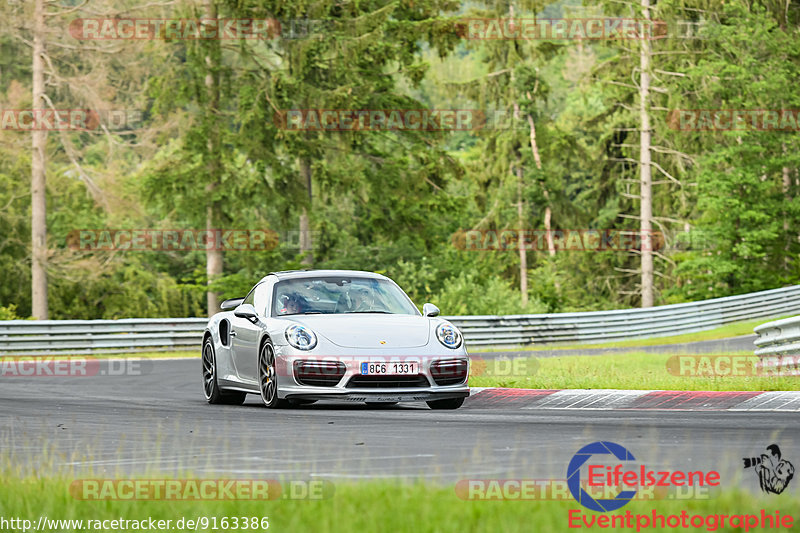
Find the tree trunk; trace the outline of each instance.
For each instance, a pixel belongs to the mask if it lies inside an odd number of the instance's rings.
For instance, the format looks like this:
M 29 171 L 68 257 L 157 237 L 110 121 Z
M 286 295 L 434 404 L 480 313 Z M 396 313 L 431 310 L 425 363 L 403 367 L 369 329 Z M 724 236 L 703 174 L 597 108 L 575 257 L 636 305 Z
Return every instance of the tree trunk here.
M 528 302 L 527 254 L 525 247 L 523 231 L 525 230 L 523 190 L 523 175 L 520 152 L 516 150 L 516 166 L 515 173 L 517 180 L 517 204 L 518 226 L 519 235 L 518 242 L 520 265 L 520 284 L 521 300 L 522 306 L 526 306 Z M 514 105 L 514 121 L 520 121 L 520 109 L 519 105 L 515 100 Z M 512 3 L 509 6 L 509 20 L 514 20 L 514 7 Z M 512 72 L 512 83 L 513 81 L 513 70 Z
M 550 201 L 549 192 L 544 184 L 542 187 L 546 203 L 544 219 L 544 226 L 549 255 L 553 257 L 556 253 L 553 236 L 551 230 L 551 223 L 552 211 Z M 538 170 L 543 169 L 536 139 L 535 123 L 532 117 L 529 113 L 527 117 L 529 125 L 530 135 L 530 143 L 535 163 Z M 532 95 L 528 93 L 528 99 L 532 101 Z
M 222 252 L 216 238 L 213 239 L 209 238 L 209 245 L 206 250 L 206 256 L 207 264 L 206 266 L 207 280 L 208 285 L 223 272 L 223 261 Z M 206 228 L 209 235 L 217 235 L 220 233 L 216 221 L 219 220 L 219 209 L 215 202 L 207 206 L 206 217 Z M 207 310 L 209 317 L 216 313 L 220 310 L 220 295 L 216 292 L 209 291 L 207 293 Z
M 524 215 L 523 184 L 523 176 L 520 152 L 517 150 L 516 159 L 516 167 L 515 171 L 517 180 L 517 200 L 518 230 L 519 234 L 518 241 L 518 248 L 520 264 L 520 284 L 521 300 L 522 306 L 526 306 L 528 302 L 527 256 L 527 250 L 525 249 L 524 236 L 525 224 Z M 514 121 L 520 120 L 520 108 L 518 103 L 514 101 Z M 513 15 L 513 7 L 511 11 Z
M 521 161 L 518 154 L 516 167 L 517 187 L 517 194 L 518 198 L 517 207 L 519 234 L 518 242 L 520 262 L 520 280 L 521 302 L 523 307 L 528 305 L 527 256 L 523 235 L 524 225 L 524 212 L 523 189 L 523 177 Z
M 552 259 L 556 254 L 556 251 L 551 227 L 552 211 L 548 188 L 542 183 L 542 189 L 546 204 L 544 216 L 544 226 L 547 246 L 549 255 Z M 535 123 L 532 116 L 529 113 L 527 116 L 529 127 L 530 144 L 536 166 L 538 170 L 542 171 L 542 165 L 537 143 L 536 136 Z M 560 292 L 560 283 L 557 278 L 554 281 L 555 290 Z M 527 96 L 530 101 L 533 101 L 533 95 L 528 91 Z
M 640 53 L 640 147 L 640 194 L 641 198 L 640 219 L 641 245 L 641 304 L 643 308 L 654 306 L 654 280 L 652 226 L 652 195 L 651 154 L 650 150 L 651 136 L 649 115 L 650 57 L 650 47 L 648 39 L 642 35 Z M 641 0 L 643 11 L 642 17 L 649 23 L 650 17 L 650 0 Z
M 784 251 L 787 252 L 784 256 L 784 268 L 788 271 L 791 265 L 791 259 L 789 253 L 791 240 L 789 228 L 790 229 L 789 215 L 784 209 L 783 216 L 783 230 L 784 228 L 786 242 L 784 247 Z M 784 166 L 782 169 L 782 190 L 787 207 L 792 201 L 790 190 L 791 190 L 791 179 L 790 168 Z M 787 147 L 785 143 L 782 143 L 782 149 L 785 155 L 787 151 Z
M 787 204 L 791 202 L 792 199 L 790 193 L 791 184 L 790 167 L 782 167 L 782 191 L 784 195 L 784 198 Z M 789 221 L 789 215 L 784 210 L 784 217 L 783 226 L 784 230 L 788 232 L 790 226 Z M 785 249 L 788 251 L 788 242 Z M 785 145 L 784 148 L 785 151 Z
M 299 237 L 300 251 L 302 255 L 301 263 L 305 265 L 311 265 L 313 262 L 313 254 L 312 250 L 313 246 L 308 211 L 307 207 L 303 206 L 301 211 L 299 222 Z M 307 158 L 300 158 L 299 162 L 301 174 L 301 179 L 308 193 L 309 205 L 311 204 L 312 196 L 311 165 Z
M 207 133 L 208 137 L 207 142 L 208 153 L 207 168 L 209 182 L 205 189 L 208 194 L 208 203 L 206 207 L 206 229 L 210 235 L 216 235 L 219 226 L 221 211 L 219 204 L 213 200 L 213 193 L 219 185 L 220 154 L 218 124 L 219 92 L 219 81 L 215 71 L 216 65 L 215 52 L 209 51 L 205 57 L 206 67 L 205 86 L 207 93 L 208 103 L 206 111 L 210 117 Z M 212 244 L 206 246 L 206 267 L 207 281 L 209 285 L 223 273 L 223 258 L 221 248 L 215 237 Z M 209 290 L 207 294 L 207 310 L 209 317 L 219 311 L 220 294 Z M 213 0 L 205 0 L 205 18 L 211 20 L 217 19 L 217 11 Z M 211 40 L 208 46 L 219 47 L 219 41 Z
M 32 165 L 31 188 L 32 267 L 31 276 L 32 304 L 32 315 L 35 319 L 44 320 L 48 319 L 47 252 L 46 201 L 46 152 L 47 130 L 32 130 Z M 45 27 L 44 14 L 44 0 L 35 0 L 34 11 L 34 25 L 32 71 L 33 99 L 33 110 L 43 110 L 47 107 L 44 98 L 45 89 L 44 80 Z

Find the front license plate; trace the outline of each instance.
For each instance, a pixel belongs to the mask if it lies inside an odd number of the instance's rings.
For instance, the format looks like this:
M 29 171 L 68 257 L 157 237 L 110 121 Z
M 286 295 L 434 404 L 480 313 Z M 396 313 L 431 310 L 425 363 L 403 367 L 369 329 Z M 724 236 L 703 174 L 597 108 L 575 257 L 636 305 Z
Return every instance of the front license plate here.
M 398 375 L 419 374 L 419 363 L 390 362 L 370 363 L 364 362 L 361 365 L 361 375 Z

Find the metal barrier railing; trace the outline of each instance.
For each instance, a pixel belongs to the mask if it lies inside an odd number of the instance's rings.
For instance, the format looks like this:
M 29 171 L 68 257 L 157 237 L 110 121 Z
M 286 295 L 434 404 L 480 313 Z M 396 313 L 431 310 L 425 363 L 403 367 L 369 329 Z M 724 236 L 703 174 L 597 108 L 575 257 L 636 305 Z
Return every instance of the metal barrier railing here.
M 754 342 L 756 346 L 755 354 L 762 357 L 767 356 L 800 355 L 800 316 L 770 322 L 757 326 L 754 330 L 758 337 Z
M 537 344 L 582 343 L 616 341 L 674 335 L 711 329 L 733 322 L 755 318 L 800 314 L 800 285 L 703 301 L 648 308 L 589 312 L 507 316 L 468 316 L 448 317 L 463 333 L 469 347 L 504 346 L 526 346 Z M 55 353 L 104 353 L 150 351 L 199 351 L 202 332 L 207 322 L 205 318 L 168 318 L 158 319 L 15 321 L 0 321 L 0 355 L 41 355 Z M 771 336 L 766 324 L 755 329 L 758 333 L 764 328 L 764 338 Z M 799 336 L 786 344 L 800 343 Z M 800 332 L 800 325 L 794 330 Z

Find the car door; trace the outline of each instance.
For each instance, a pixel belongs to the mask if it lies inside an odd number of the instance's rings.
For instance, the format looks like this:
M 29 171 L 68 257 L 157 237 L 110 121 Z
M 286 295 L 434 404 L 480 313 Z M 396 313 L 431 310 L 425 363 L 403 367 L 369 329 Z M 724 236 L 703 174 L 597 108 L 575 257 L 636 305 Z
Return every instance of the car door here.
M 234 316 L 232 320 L 233 358 L 238 376 L 243 381 L 257 383 L 258 342 L 263 324 L 262 320 L 252 321 L 248 319 Z M 242 303 L 254 305 L 255 294 L 259 286 L 255 286 L 248 295 Z

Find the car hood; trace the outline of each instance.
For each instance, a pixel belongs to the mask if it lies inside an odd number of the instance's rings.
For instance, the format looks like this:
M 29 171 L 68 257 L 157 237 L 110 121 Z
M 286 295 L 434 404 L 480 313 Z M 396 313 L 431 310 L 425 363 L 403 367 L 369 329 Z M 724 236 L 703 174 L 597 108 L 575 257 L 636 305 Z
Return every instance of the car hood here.
M 350 348 L 365 348 L 388 349 L 421 347 L 429 344 L 430 324 L 428 317 L 403 315 L 367 314 L 338 314 L 336 315 L 304 315 L 292 316 L 290 320 L 309 327 L 318 335 L 341 347 Z

